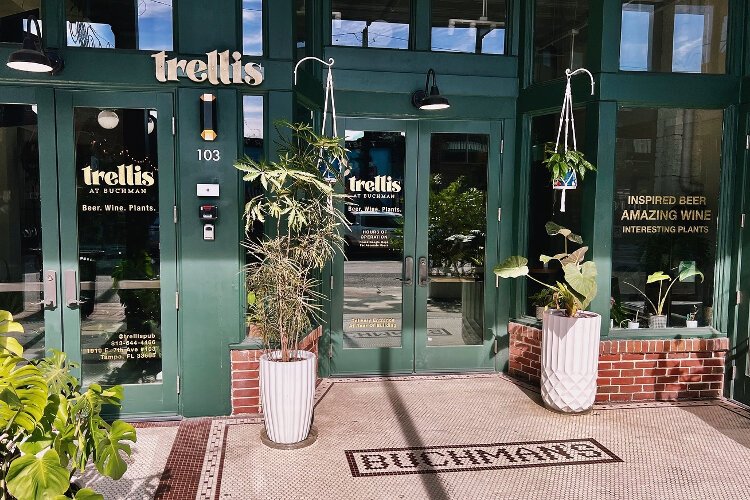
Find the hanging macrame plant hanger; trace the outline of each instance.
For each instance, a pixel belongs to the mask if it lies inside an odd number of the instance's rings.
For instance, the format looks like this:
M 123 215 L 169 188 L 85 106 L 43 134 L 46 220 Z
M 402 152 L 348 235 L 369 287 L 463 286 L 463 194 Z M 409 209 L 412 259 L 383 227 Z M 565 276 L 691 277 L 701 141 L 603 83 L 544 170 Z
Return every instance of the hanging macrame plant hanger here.
M 589 76 L 591 84 L 591 95 L 594 95 L 594 79 L 592 74 L 585 68 L 580 68 L 572 71 L 568 68 L 565 72 L 567 80 L 555 146 L 555 153 L 559 153 L 561 148 L 561 136 L 563 154 L 568 152 L 569 148 L 569 142 L 572 142 L 572 150 L 578 151 L 577 144 L 572 101 L 571 78 L 577 74 L 581 73 L 585 73 Z M 566 191 L 572 189 L 576 189 L 578 184 L 577 177 L 575 170 L 570 168 L 562 178 L 557 178 L 553 179 L 553 189 L 562 191 L 561 196 L 560 212 L 565 212 Z
M 334 58 L 329 58 L 328 62 L 322 60 L 316 57 L 305 57 L 297 62 L 294 69 L 294 84 L 296 87 L 297 81 L 297 72 L 300 65 L 307 60 L 313 60 L 322 64 L 328 68 L 325 89 L 325 97 L 323 114 L 321 131 L 321 135 L 325 137 L 328 116 L 329 104 L 330 102 L 330 107 L 332 119 L 332 128 L 330 137 L 334 138 L 338 136 L 337 129 L 337 119 L 335 106 L 334 89 L 332 70 L 334 63 Z M 335 182 L 337 178 L 337 173 L 332 171 L 326 166 L 323 175 L 326 180 L 331 183 Z M 321 148 L 318 159 L 318 168 L 320 168 L 323 158 L 323 149 Z

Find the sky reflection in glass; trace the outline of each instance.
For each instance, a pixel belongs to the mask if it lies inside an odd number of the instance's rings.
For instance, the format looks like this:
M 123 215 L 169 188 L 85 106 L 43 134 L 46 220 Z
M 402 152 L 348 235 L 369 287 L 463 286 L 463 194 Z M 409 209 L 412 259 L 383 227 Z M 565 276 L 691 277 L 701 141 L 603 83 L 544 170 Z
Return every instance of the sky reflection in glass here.
M 262 0 L 243 0 L 242 7 L 243 37 L 243 54 L 248 55 L 263 55 L 263 49 L 262 12 Z

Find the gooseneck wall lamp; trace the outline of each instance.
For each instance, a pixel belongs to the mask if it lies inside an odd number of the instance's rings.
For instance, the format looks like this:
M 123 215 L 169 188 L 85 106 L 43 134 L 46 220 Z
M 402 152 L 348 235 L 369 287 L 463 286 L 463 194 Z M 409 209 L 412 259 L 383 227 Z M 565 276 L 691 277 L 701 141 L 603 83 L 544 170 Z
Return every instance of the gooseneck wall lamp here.
M 41 32 L 39 24 L 37 20 L 34 16 L 27 17 L 27 26 L 22 48 L 11 53 L 7 62 L 8 67 L 21 71 L 39 73 L 50 73 L 54 75 L 60 72 L 64 66 L 63 60 L 53 53 L 47 53 L 42 49 L 41 38 Z M 36 30 L 37 36 L 33 35 L 31 29 L 32 21 Z
M 440 110 L 449 108 L 450 106 L 448 99 L 440 95 L 436 80 L 436 75 L 434 69 L 428 69 L 424 90 L 417 90 L 412 95 L 412 104 L 416 107 L 422 110 Z M 432 84 L 430 87 L 430 77 L 432 77 Z

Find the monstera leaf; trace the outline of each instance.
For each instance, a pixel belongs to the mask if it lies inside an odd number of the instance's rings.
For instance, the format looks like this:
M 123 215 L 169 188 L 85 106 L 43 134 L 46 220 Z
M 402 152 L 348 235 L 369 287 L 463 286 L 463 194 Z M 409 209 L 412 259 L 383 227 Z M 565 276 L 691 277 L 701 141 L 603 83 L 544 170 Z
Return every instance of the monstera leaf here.
M 56 349 L 52 349 L 51 355 L 40 361 L 37 365 L 45 379 L 49 388 L 50 394 L 62 394 L 69 396 L 78 386 L 78 380 L 70 373 L 70 369 L 78 366 L 77 363 L 68 362 L 66 354 Z
M 73 498 L 75 500 L 104 500 L 103 495 L 97 493 L 89 488 L 84 488 L 79 490 Z M 70 498 L 64 495 L 59 495 L 52 500 L 70 500 Z
M 6 477 L 7 490 L 16 498 L 32 500 L 47 500 L 63 494 L 69 489 L 70 474 L 68 470 L 61 465 L 57 453 L 53 450 L 49 450 L 40 458 L 34 455 L 24 455 L 14 460 L 11 464 Z
M 567 264 L 563 266 L 566 281 L 570 287 L 576 294 L 579 298 L 584 309 L 588 306 L 596 295 L 597 291 L 597 287 L 596 280 L 597 272 L 595 263 L 591 262 L 585 262 L 579 266 L 575 264 Z
M 528 275 L 529 269 L 527 265 L 529 261 L 525 258 L 520 256 L 511 256 L 502 263 L 497 265 L 493 270 L 496 275 L 502 278 L 515 278 Z
M 131 454 L 131 447 L 122 441 L 130 441 L 134 443 L 136 439 L 135 429 L 129 424 L 120 420 L 116 420 L 112 425 L 105 437 L 98 442 L 97 447 L 96 468 L 100 473 L 116 480 L 121 478 L 127 469 L 127 465 L 120 453 Z
M 23 349 L 18 340 L 11 336 L 6 335 L 12 333 L 23 333 L 24 331 L 23 326 L 19 323 L 13 321 L 13 317 L 11 313 L 5 310 L 0 310 L 0 352 L 9 352 L 18 356 L 22 356 Z
M 17 426 L 29 432 L 33 431 L 38 421 L 42 418 L 47 402 L 48 391 L 44 379 L 35 365 L 25 364 L 24 358 L 0 352 L 0 429 L 9 430 L 13 434 L 12 426 Z

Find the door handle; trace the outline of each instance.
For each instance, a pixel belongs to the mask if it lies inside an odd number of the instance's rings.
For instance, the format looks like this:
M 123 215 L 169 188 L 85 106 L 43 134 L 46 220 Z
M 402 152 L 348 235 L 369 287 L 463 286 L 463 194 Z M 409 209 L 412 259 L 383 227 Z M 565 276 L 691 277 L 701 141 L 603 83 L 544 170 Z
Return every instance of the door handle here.
M 44 307 L 55 308 L 57 307 L 57 273 L 53 270 L 46 270 L 43 280 L 43 299 L 39 304 Z
M 412 279 L 414 269 L 414 261 L 413 257 L 405 257 L 403 264 L 402 276 L 401 280 L 405 286 L 410 286 L 413 284 Z
M 73 308 L 86 302 L 79 300 L 77 276 L 77 271 L 72 269 L 64 270 L 65 294 L 65 302 L 67 306 Z
M 419 286 L 423 287 L 427 286 L 429 281 L 427 261 L 426 257 L 420 257 L 418 262 Z

